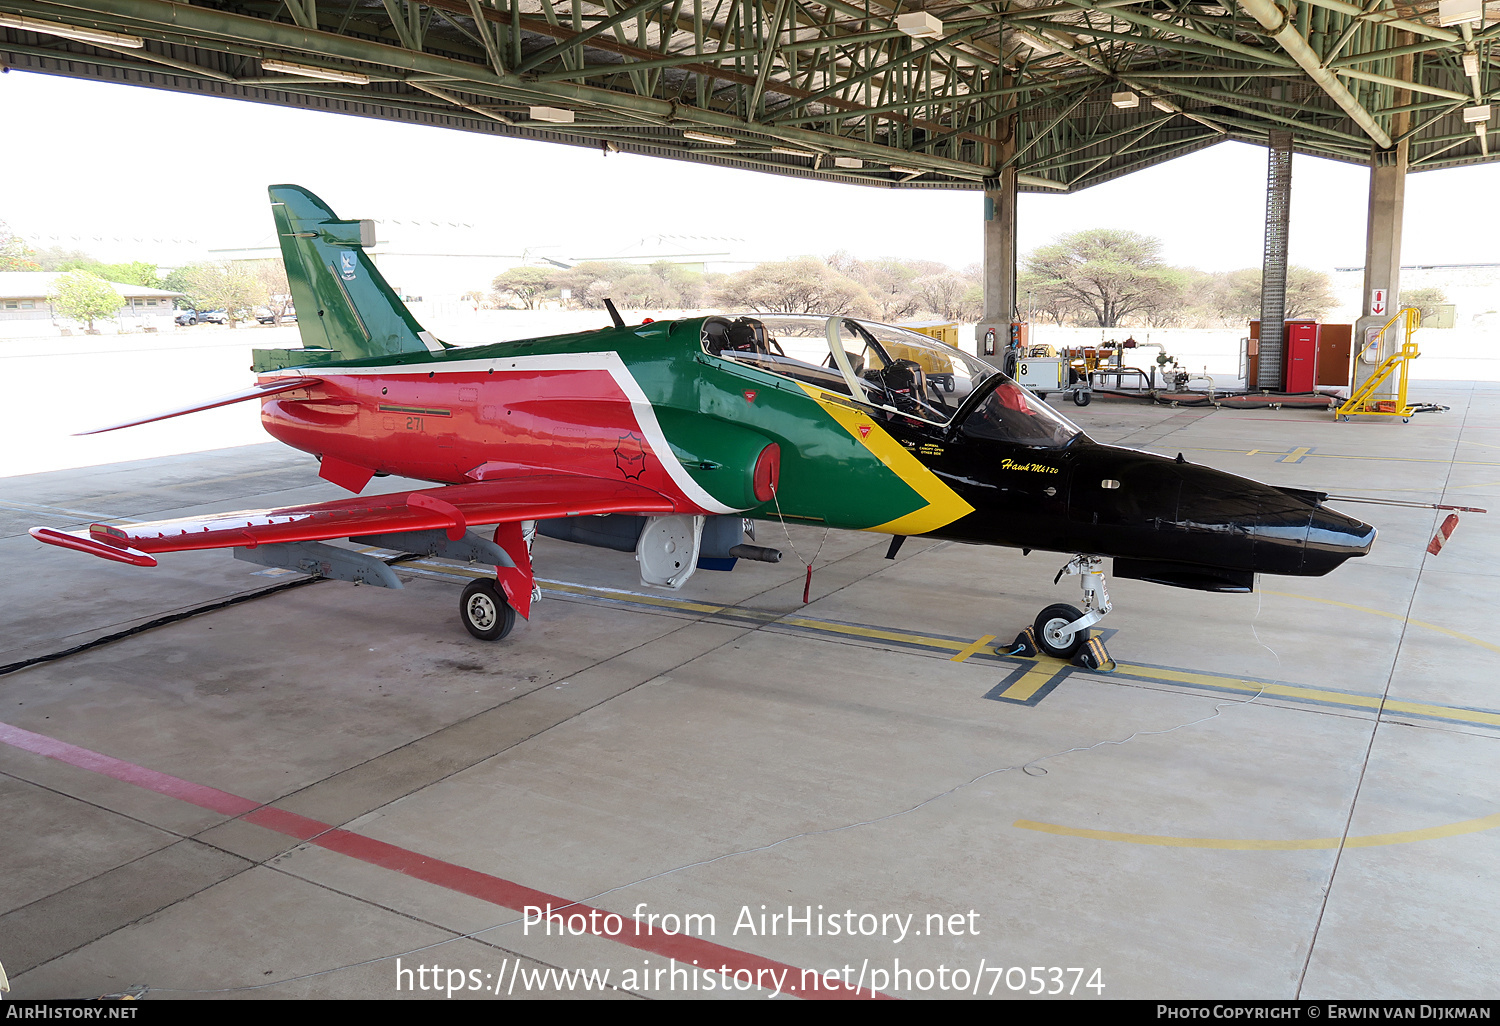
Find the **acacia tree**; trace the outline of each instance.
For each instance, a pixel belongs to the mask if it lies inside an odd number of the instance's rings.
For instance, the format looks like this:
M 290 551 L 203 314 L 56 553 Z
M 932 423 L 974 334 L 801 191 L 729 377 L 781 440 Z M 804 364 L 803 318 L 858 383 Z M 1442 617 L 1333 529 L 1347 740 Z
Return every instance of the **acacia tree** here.
M 196 309 L 224 309 L 230 328 L 235 327 L 238 320 L 248 317 L 255 306 L 263 305 L 269 297 L 269 291 L 251 266 L 243 262 L 197 264 L 184 268 L 168 280 L 183 282 L 177 289 L 191 296 Z
M 876 305 L 863 286 L 814 257 L 802 257 L 795 260 L 763 263 L 732 276 L 720 286 L 719 299 L 726 306 L 772 313 L 812 313 L 830 315 L 876 316 Z
M 108 281 L 88 271 L 76 270 L 64 274 L 55 280 L 49 300 L 61 314 L 73 320 L 87 322 L 89 332 L 95 332 L 94 323 L 96 319 L 111 319 L 117 316 L 119 310 L 124 304 L 124 300 Z
M 520 300 L 527 310 L 533 310 L 545 292 L 554 286 L 553 275 L 549 270 L 537 267 L 520 266 L 509 270 L 497 276 L 492 283 L 492 287 L 497 296 L 511 295 Z
M 1399 297 L 1402 307 L 1413 307 L 1417 309 L 1423 322 L 1436 319 L 1438 306 L 1448 304 L 1447 296 L 1441 288 L 1431 287 L 1404 290 Z
M 1177 285 L 1171 272 L 1160 260 L 1161 240 L 1130 231 L 1110 229 L 1092 229 L 1064 235 L 1052 244 L 1038 248 L 1026 260 L 1026 271 L 1034 279 L 1037 289 L 1055 302 L 1074 305 L 1090 313 L 1098 327 L 1116 327 L 1122 318 L 1160 302 Z
M 279 258 L 252 261 L 250 269 L 267 295 L 264 304 L 271 313 L 273 325 L 279 325 L 282 317 L 286 316 L 293 307 L 293 299 L 283 261 Z
M 1337 306 L 1330 277 L 1326 273 L 1299 266 L 1288 266 L 1284 313 L 1287 320 L 1318 319 Z M 1255 267 L 1225 273 L 1220 276 L 1217 305 L 1226 320 L 1241 322 L 1260 317 L 1262 272 Z

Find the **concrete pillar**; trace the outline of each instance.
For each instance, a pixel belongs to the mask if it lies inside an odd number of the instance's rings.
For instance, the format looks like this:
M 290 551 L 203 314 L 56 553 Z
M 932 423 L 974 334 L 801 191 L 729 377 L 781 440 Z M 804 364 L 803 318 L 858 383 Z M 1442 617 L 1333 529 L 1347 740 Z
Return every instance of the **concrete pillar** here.
M 991 149 L 995 156 L 996 175 L 984 181 L 983 262 L 984 309 L 980 322 L 976 327 L 976 351 L 982 357 L 990 355 L 998 362 L 1009 344 L 1010 324 L 1015 317 L 1016 295 L 1016 212 L 1018 170 L 1012 162 L 1016 149 L 1014 115 L 1001 119 L 997 124 L 997 137 Z M 994 331 L 993 353 L 986 354 L 986 334 Z M 1003 84 L 1010 84 L 1011 75 L 1007 72 L 1002 79 Z M 1009 97 L 999 101 L 1009 104 Z
M 1405 182 L 1408 164 L 1408 141 L 1401 140 L 1389 150 L 1372 150 L 1362 308 L 1363 316 L 1356 322 L 1353 342 L 1356 348 L 1354 386 L 1357 390 L 1384 359 L 1396 352 L 1404 340 L 1404 334 L 1395 326 L 1383 339 L 1372 363 L 1361 357 L 1369 329 L 1379 330 L 1399 309 L 1399 286 Z M 1404 55 L 1397 60 L 1397 77 L 1410 81 L 1413 67 L 1412 55 Z M 1391 134 L 1396 139 L 1407 130 L 1410 115 L 1403 113 L 1392 117 Z M 1374 290 L 1385 290 L 1384 312 L 1377 313 L 1371 308 Z M 1410 103 L 1410 90 L 1394 90 L 1394 105 Z M 1394 396 L 1394 382 L 1389 382 L 1376 393 L 1382 398 Z M 1399 33 L 1398 42 L 1405 43 L 1411 40 L 1410 33 Z
M 1355 343 L 1362 353 L 1368 330 L 1378 330 L 1389 321 L 1399 307 L 1399 284 L 1401 257 L 1401 242 L 1408 143 L 1403 141 L 1391 150 L 1373 152 L 1372 158 L 1361 318 L 1355 324 Z M 1405 339 L 1397 324 L 1383 339 L 1373 363 L 1357 356 L 1355 363 L 1355 388 L 1359 387 L 1384 359 L 1393 354 Z M 1371 308 L 1375 290 L 1385 290 L 1384 311 L 1377 313 Z M 1394 382 L 1380 389 L 1381 396 L 1388 397 L 1394 392 Z

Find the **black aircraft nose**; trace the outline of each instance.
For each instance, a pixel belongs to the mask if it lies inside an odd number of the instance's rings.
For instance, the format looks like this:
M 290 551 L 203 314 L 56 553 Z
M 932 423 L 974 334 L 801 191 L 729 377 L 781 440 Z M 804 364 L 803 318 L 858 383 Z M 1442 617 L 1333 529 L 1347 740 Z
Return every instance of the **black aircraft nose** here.
M 1304 574 L 1319 575 L 1328 573 L 1349 558 L 1368 554 L 1377 536 L 1376 528 L 1359 520 L 1319 504 L 1314 507 L 1310 520 L 1304 556 Z
M 1329 573 L 1350 557 L 1368 554 L 1375 537 L 1375 528 L 1321 504 L 1326 494 L 1297 489 L 1279 488 L 1205 468 L 1196 468 L 1185 479 L 1179 507 L 1186 520 L 1208 521 L 1222 528 L 1227 523 L 1244 532 L 1251 544 L 1251 568 L 1256 572 L 1300 576 L 1319 576 Z

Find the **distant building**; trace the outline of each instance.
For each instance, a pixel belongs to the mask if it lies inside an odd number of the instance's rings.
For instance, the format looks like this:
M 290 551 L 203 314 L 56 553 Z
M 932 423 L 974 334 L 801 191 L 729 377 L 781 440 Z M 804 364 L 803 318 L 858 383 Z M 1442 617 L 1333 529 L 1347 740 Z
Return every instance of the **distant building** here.
M 67 272 L 0 271 L 0 335 L 15 337 L 40 333 L 42 325 L 15 322 L 45 322 L 54 327 L 62 327 L 68 319 L 55 309 L 48 297 L 54 290 L 54 283 Z M 173 301 L 180 293 L 111 281 L 112 286 L 125 302 L 114 317 L 118 330 L 165 329 L 173 326 L 175 314 Z
M 1402 292 L 1422 288 L 1436 288 L 1442 290 L 1449 304 L 1455 305 L 1455 326 L 1461 328 L 1500 328 L 1500 263 L 1470 263 L 1466 264 L 1441 264 L 1403 265 L 1400 270 L 1400 284 Z M 1335 292 L 1339 299 L 1344 320 L 1351 320 L 1359 315 L 1363 298 L 1363 267 L 1335 267 L 1333 277 Z M 1328 320 L 1341 319 L 1330 314 Z

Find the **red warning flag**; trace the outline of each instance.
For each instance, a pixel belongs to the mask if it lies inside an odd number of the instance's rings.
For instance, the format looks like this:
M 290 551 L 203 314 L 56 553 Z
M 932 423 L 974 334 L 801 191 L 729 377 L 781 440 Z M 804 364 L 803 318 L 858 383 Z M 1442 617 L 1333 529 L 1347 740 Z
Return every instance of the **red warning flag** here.
M 1446 517 L 1427 547 L 1427 552 L 1434 555 L 1438 554 L 1453 533 L 1458 523 L 1458 515 L 1454 512 Z

